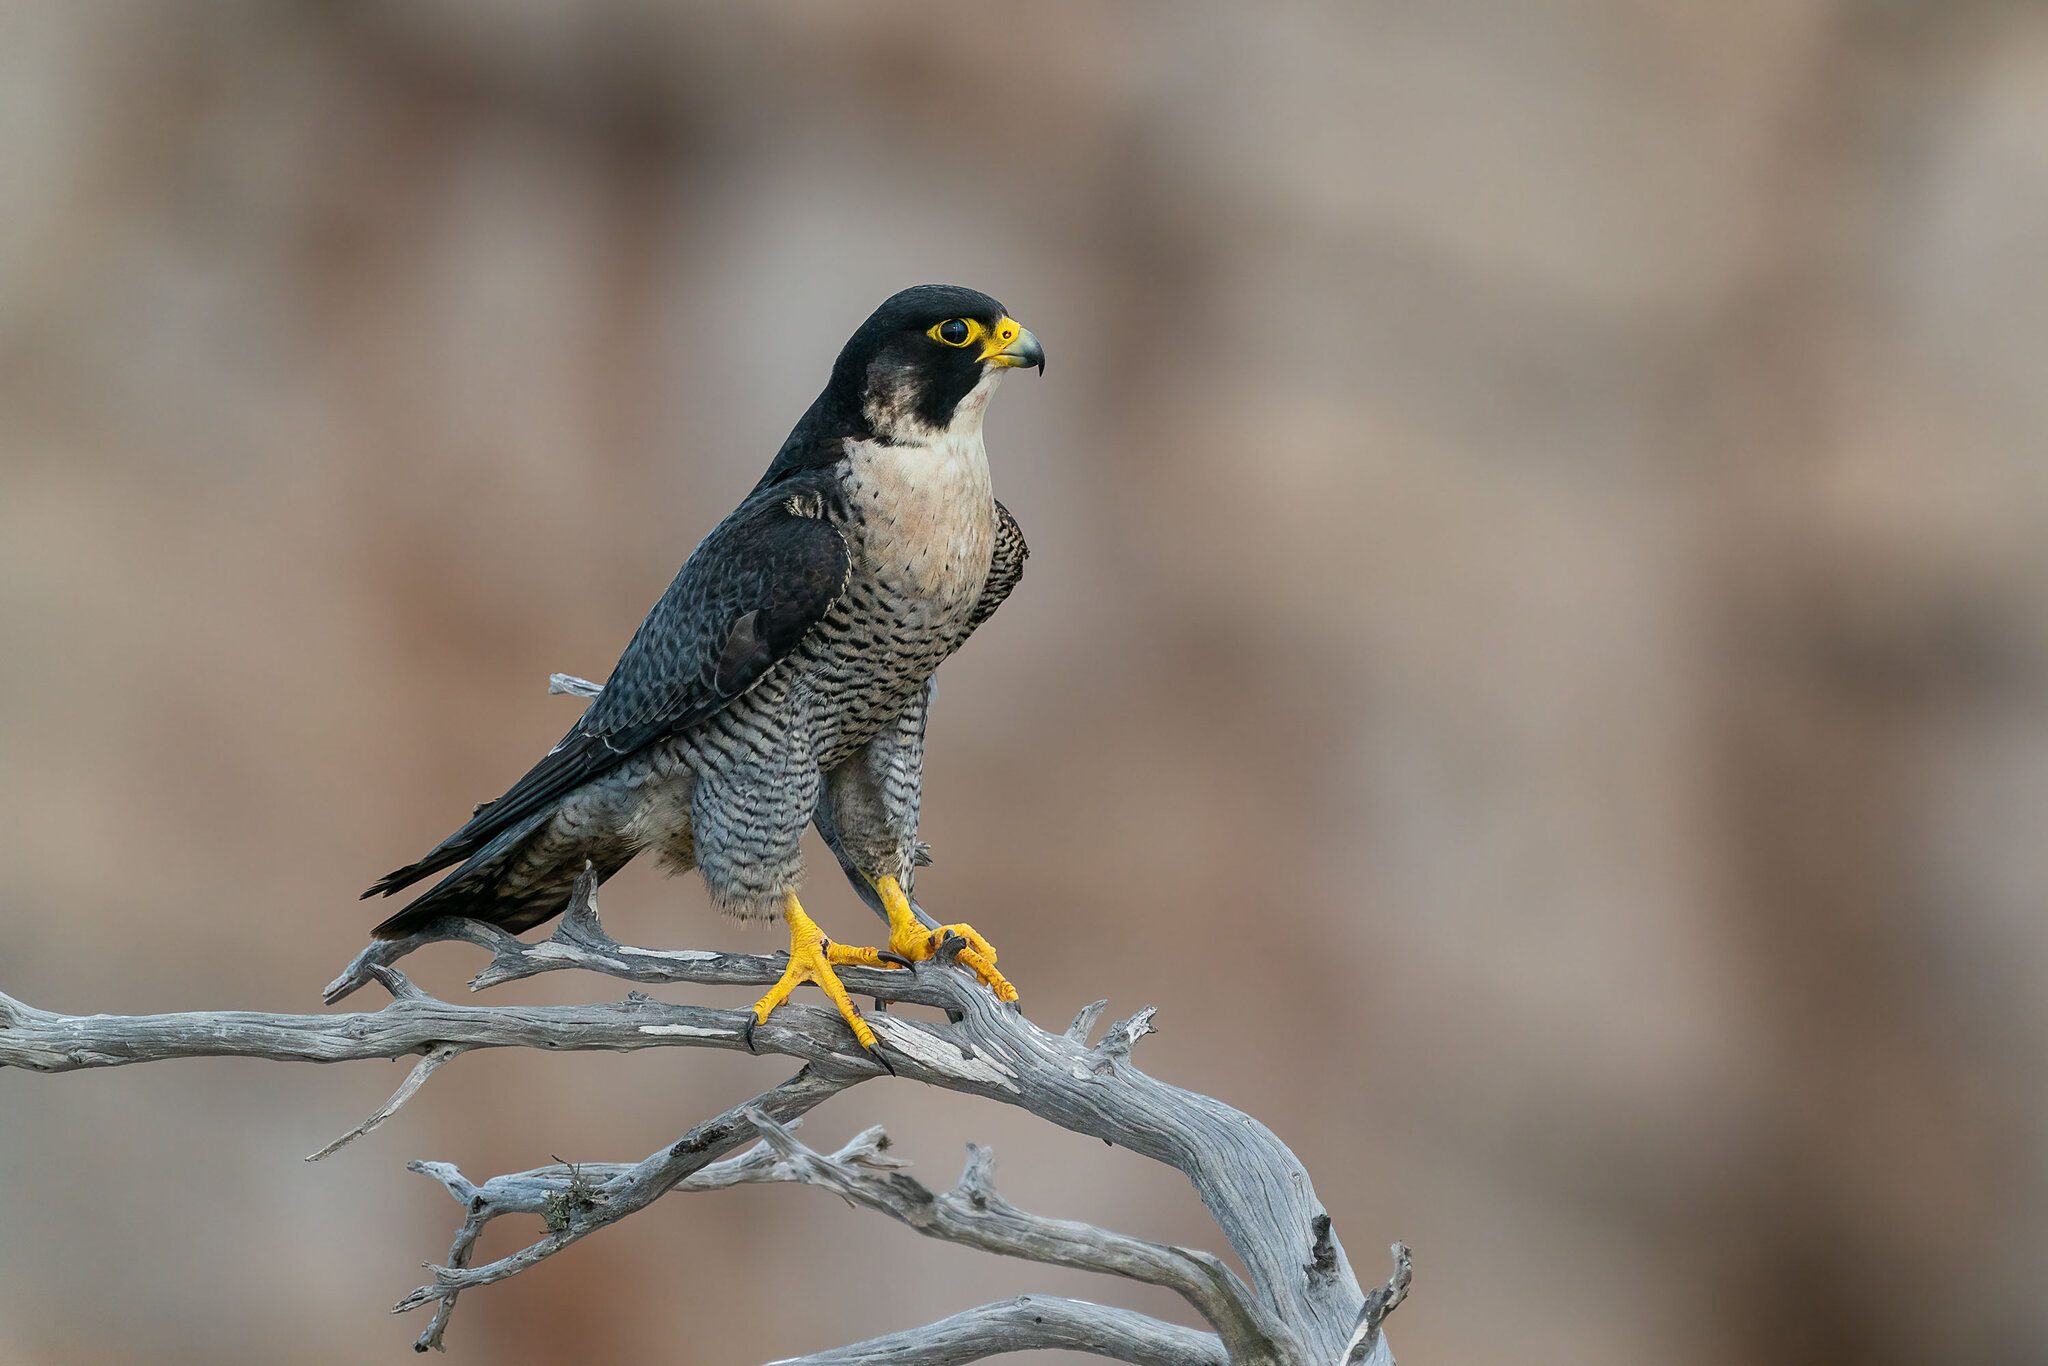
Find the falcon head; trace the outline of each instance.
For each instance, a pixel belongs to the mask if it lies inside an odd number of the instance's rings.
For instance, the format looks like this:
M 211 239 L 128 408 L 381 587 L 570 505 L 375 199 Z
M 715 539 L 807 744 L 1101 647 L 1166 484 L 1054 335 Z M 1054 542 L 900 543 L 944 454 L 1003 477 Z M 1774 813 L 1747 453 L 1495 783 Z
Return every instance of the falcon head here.
M 949 434 L 966 434 L 979 429 L 989 397 L 1007 368 L 1034 366 L 1043 372 L 1045 356 L 1035 336 L 1011 318 L 997 300 L 976 291 L 956 286 L 926 285 L 903 290 L 884 302 L 850 338 L 835 364 L 832 384 L 864 418 L 878 438 L 893 443 L 924 443 Z

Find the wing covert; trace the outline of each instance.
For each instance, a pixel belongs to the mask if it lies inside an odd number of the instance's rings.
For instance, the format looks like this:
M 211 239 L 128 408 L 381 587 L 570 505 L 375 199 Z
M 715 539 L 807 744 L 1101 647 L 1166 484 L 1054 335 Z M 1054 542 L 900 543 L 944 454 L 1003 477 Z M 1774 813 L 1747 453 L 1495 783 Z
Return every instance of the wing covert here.
M 750 689 L 820 621 L 845 588 L 851 563 L 843 535 L 823 516 L 819 497 L 790 494 L 784 489 L 758 491 L 701 542 L 631 639 L 602 691 L 561 741 L 501 797 L 480 807 L 471 820 L 418 862 L 383 878 L 364 895 L 392 892 L 466 857 L 491 839 L 650 743 L 701 722 Z

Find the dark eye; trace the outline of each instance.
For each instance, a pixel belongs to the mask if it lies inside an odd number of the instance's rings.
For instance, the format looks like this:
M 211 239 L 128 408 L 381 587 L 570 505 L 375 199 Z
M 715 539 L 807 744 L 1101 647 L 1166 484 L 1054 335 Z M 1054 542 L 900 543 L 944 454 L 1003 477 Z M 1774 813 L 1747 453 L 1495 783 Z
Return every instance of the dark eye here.
M 942 322 L 936 330 L 936 336 L 940 341 L 953 346 L 963 346 L 970 340 L 971 330 L 966 320 L 956 318 Z

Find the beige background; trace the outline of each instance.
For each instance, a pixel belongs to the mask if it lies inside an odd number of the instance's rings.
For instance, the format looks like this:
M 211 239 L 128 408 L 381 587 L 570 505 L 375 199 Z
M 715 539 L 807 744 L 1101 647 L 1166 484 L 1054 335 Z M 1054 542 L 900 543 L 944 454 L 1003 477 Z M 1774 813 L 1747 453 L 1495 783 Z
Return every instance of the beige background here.
M 600 675 L 689 548 L 753 480 L 866 309 L 905 283 L 956 280 L 993 291 L 1047 343 L 1049 374 L 1011 380 L 989 419 L 998 486 L 1036 551 L 1019 595 L 945 673 L 928 776 L 928 905 L 986 928 L 1041 1021 L 1101 995 L 1162 1008 L 1147 1065 L 1258 1113 L 1298 1149 L 1366 1274 L 1396 1236 L 1418 1249 L 1417 1294 L 1393 1322 L 1403 1362 L 1596 1366 L 2039 1361 L 2047 1357 L 2048 964 L 2048 11 L 2035 4 L 1828 0 L 1399 0 L 1311 5 L 8 4 L 0 28 L 0 986 L 65 1011 L 309 1006 L 373 917 L 353 896 L 518 773 L 574 715 L 542 688 L 552 668 Z M 376 1138 L 314 1168 L 298 1160 L 380 1101 L 402 1069 L 198 1062 L 48 1079 L 0 1075 L 0 1363 L 398 1362 L 421 1324 L 382 1312 L 446 1246 L 456 1207 L 401 1162 L 431 1155 L 483 1174 L 565 1157 L 631 1159 L 781 1073 L 754 1059 L 466 1057 Z M 809 1190 L 744 1190 L 663 1206 L 462 1307 L 450 1336 L 457 1362 L 742 1364 L 901 1327 L 1023 1289 L 1093 1294 L 1178 1315 L 1163 1297 L 944 1249 Z M 928 1180 L 951 1181 L 965 1139 L 991 1141 L 1018 1202 L 1173 1240 L 1215 1236 L 1176 1178 L 1031 1121 L 904 1085 L 873 1085 L 819 1113 L 816 1142 L 886 1117 Z M 620 935 L 656 945 L 772 946 L 707 911 L 700 886 L 633 870 L 605 900 Z M 811 898 L 835 934 L 869 923 L 833 875 Z M 452 947 L 419 964 L 428 986 L 457 991 L 474 958 Z M 573 1000 L 612 988 L 564 976 L 506 996 Z

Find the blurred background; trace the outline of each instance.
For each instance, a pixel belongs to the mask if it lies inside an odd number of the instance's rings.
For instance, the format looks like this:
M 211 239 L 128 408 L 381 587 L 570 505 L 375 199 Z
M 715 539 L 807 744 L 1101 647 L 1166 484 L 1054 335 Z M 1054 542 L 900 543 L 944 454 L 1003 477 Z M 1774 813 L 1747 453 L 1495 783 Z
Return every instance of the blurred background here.
M 1049 374 L 1011 380 L 988 422 L 998 488 L 1036 552 L 1021 591 L 944 673 L 927 782 L 925 904 L 990 932 L 1034 1017 L 1057 1028 L 1084 1001 L 1162 1008 L 1144 1065 L 1258 1114 L 1301 1154 L 1366 1280 L 1397 1236 L 1417 1248 L 1417 1292 L 1392 1323 L 1403 1362 L 1704 1366 L 2048 1360 L 2048 837 L 2048 8 L 2023 2 L 1414 0 L 1284 5 L 137 3 L 0 10 L 0 988 L 64 1012 L 310 1007 L 379 912 L 354 896 L 524 769 L 576 713 L 543 690 L 551 669 L 599 677 L 692 545 L 749 487 L 866 311 L 904 284 L 954 280 L 992 291 L 1048 345 Z M 318 1068 L 223 1060 L 0 1082 L 0 1364 L 396 1362 L 424 1323 L 383 1313 L 446 1249 L 458 1208 L 402 1162 L 438 1157 L 479 1176 L 565 1158 L 634 1159 L 783 1074 L 780 1063 L 676 1052 L 463 1058 L 378 1135 L 315 1167 L 299 1161 L 384 1099 L 404 1063 Z M 746 1363 L 855 1340 L 1023 1290 L 1087 1294 L 1182 1318 L 1168 1296 L 955 1251 L 807 1189 L 678 1198 L 462 1305 L 449 1336 L 455 1361 Z M 966 1139 L 991 1142 L 1018 1204 L 1215 1247 L 1214 1228 L 1175 1174 L 1012 1113 L 903 1084 L 873 1084 L 820 1110 L 805 1131 L 820 1146 L 884 1119 L 927 1181 L 950 1184 Z M 663 946 L 780 947 L 709 912 L 700 886 L 635 867 L 603 899 L 620 938 Z M 874 925 L 826 867 L 811 908 L 836 935 Z M 505 1000 L 608 999 L 615 984 L 563 975 L 503 990 Z M 432 990 L 458 993 L 476 957 L 452 945 L 408 963 Z

